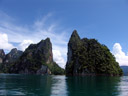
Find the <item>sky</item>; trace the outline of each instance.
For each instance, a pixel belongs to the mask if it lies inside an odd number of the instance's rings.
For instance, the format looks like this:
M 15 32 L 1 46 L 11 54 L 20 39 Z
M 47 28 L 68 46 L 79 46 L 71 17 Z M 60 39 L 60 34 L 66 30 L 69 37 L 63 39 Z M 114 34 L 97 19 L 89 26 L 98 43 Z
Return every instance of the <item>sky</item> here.
M 53 46 L 53 55 L 54 59 L 60 66 L 64 68 L 66 63 L 67 57 L 67 44 L 69 40 L 71 33 L 72 35 L 73 30 L 77 30 L 77 31 L 81 38 L 87 37 L 88 38 L 94 38 L 98 40 L 101 44 L 105 44 L 116 58 L 116 61 L 121 65 L 128 65 L 128 1 L 126 0 L 0 0 L 0 49 L 5 49 L 3 50 L 7 53 L 13 48 L 17 48 L 24 51 L 31 43 L 36 43 L 43 39 L 50 38 Z

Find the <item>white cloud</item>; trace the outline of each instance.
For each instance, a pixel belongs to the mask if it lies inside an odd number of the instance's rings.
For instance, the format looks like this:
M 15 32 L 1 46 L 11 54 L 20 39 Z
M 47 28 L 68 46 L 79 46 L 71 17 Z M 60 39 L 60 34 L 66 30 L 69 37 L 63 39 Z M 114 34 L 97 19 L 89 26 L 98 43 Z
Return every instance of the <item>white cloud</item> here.
M 55 63 L 59 64 L 60 67 L 65 68 L 65 63 L 66 63 L 63 57 L 62 56 L 60 51 L 58 50 L 53 50 L 53 55 L 54 53 L 53 59 L 57 62 Z
M 22 50 L 23 51 L 31 44 L 34 42 L 31 40 L 23 40 L 23 43 L 22 41 L 20 45 L 19 43 L 18 49 Z
M 10 43 L 8 42 L 8 38 L 7 34 L 1 34 L 0 32 L 0 49 L 2 49 L 11 50 L 14 46 Z
M 52 18 L 52 14 L 50 12 L 48 15 L 44 16 L 43 17 L 36 20 L 33 24 L 29 25 L 26 24 L 22 26 L 17 24 L 15 24 L 15 22 L 14 18 L 11 18 L 11 17 L 4 13 L 4 15 L 6 15 L 6 16 L 3 21 L 0 19 L 0 33 L 6 33 L 8 35 L 9 41 L 10 42 L 19 43 L 18 47 L 17 45 L 16 47 L 22 50 L 23 50 L 31 43 L 36 43 L 43 39 L 47 38 L 48 37 L 50 38 L 53 46 L 53 50 L 57 50 L 59 51 L 61 55 L 61 59 L 55 59 L 55 60 L 60 66 L 64 66 L 65 64 L 67 52 L 67 45 L 68 37 L 67 39 L 68 30 L 63 29 L 57 22 L 49 19 Z M 55 54 L 55 51 L 53 54 L 54 57 L 58 57 L 58 54 Z M 0 11 L 0 14 L 3 14 L 3 13 L 3 12 Z M 1 19 L 2 15 L 0 15 L 0 17 Z M 62 59 L 63 57 L 63 61 Z M 7 17 L 7 20 L 6 18 Z M 54 22 L 51 22 L 52 21 Z
M 120 66 L 124 65 L 128 66 L 128 55 L 124 54 L 126 53 L 122 51 L 122 48 L 120 44 L 119 43 L 115 43 L 113 47 L 113 51 L 112 52 L 115 57 L 116 57 L 116 61 L 120 63 L 119 64 Z

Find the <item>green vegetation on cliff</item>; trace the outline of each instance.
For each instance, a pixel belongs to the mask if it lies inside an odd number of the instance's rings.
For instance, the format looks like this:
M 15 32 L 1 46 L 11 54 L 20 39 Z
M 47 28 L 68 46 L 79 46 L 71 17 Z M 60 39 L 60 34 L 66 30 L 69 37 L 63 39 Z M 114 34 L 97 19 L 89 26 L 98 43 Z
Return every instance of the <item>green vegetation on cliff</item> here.
M 48 38 L 44 40 L 42 40 L 38 43 L 36 44 L 32 44 L 23 52 L 20 51 L 15 48 L 11 50 L 11 52 L 6 55 L 5 55 L 3 50 L 0 50 L 0 72 L 5 73 L 9 73 L 26 74 L 51 74 L 60 75 L 64 74 L 64 69 L 63 69 L 56 64 L 53 59 L 52 46 L 52 44 L 49 38 Z
M 59 66 L 59 65 L 54 62 L 52 63 L 54 64 L 47 64 L 48 68 L 50 69 L 52 74 L 57 75 L 64 75 L 64 69 Z
M 107 46 L 100 44 L 97 40 L 93 39 L 88 39 L 86 38 L 80 39 L 79 34 L 78 36 L 76 29 L 72 34 L 68 44 L 68 60 L 66 66 L 66 74 L 69 75 L 91 75 L 89 74 L 98 75 L 122 75 L 123 72 L 122 71 L 118 64 L 115 60 L 115 58 L 107 47 Z
M 52 45 L 52 43 L 51 43 L 49 38 L 48 38 L 44 40 L 42 40 L 38 43 L 36 44 L 32 44 L 26 49 L 18 60 L 18 61 L 11 65 L 9 72 L 11 73 L 15 73 L 30 74 L 53 74 L 57 75 L 60 74 L 64 74 L 64 73 L 63 69 L 58 66 L 53 60 Z

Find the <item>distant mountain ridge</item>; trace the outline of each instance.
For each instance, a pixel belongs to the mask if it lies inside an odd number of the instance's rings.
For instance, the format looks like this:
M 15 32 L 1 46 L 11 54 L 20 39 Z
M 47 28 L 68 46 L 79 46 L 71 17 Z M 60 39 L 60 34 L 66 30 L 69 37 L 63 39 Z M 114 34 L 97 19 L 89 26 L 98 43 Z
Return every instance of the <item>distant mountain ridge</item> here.
M 4 60 L 4 64 L 5 63 L 15 62 L 23 53 L 24 52 L 16 49 L 18 48 L 14 48 L 5 56 Z
M 9 53 L 5 55 L 4 50 L 2 49 L 0 49 L 0 60 L 1 58 L 0 66 L 0 70 L 1 72 L 5 72 L 6 73 L 9 68 L 11 63 L 13 63 L 21 56 L 23 52 L 19 50 L 18 50 L 15 48 L 13 48 Z
M 128 66 L 120 66 L 123 71 L 124 75 L 127 76 L 128 76 Z

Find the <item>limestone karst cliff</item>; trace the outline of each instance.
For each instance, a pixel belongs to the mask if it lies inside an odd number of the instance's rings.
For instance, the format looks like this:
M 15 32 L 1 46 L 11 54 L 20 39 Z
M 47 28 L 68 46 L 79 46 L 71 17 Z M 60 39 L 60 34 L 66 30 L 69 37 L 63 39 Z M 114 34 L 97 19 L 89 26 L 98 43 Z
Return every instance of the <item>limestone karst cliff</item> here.
M 5 54 L 3 49 L 0 49 L 0 64 L 3 63 L 3 59 L 5 58 Z
M 20 51 L 15 48 L 11 50 L 8 54 L 5 55 L 4 51 L 2 50 L 0 50 L 0 72 L 7 73 L 25 74 L 52 74 L 59 75 L 64 74 L 64 69 L 62 69 L 59 65 L 54 62 L 53 57 L 52 48 L 52 44 L 50 40 L 50 38 L 46 38 L 48 39 L 42 40 L 38 43 L 37 44 L 33 44 L 29 45 L 29 46 L 24 52 Z
M 18 61 L 11 65 L 9 72 L 12 73 L 28 74 L 63 74 L 64 70 L 61 68 L 54 62 L 53 57 L 52 48 L 52 44 L 50 40 L 50 38 L 46 38 L 48 39 L 42 40 L 38 43 L 36 44 L 31 44 L 23 53 L 18 60 Z
M 100 44 L 97 40 L 93 39 L 83 38 L 82 40 L 79 36 L 76 30 L 74 30 L 69 41 L 68 46 L 68 54 L 66 68 L 66 75 L 112 75 L 110 76 L 117 75 L 122 75 L 123 72 L 122 71 L 115 59 L 115 58 L 107 47 L 107 46 Z

